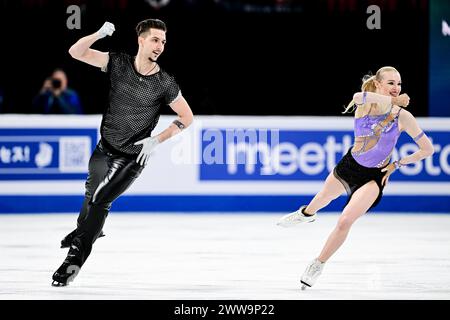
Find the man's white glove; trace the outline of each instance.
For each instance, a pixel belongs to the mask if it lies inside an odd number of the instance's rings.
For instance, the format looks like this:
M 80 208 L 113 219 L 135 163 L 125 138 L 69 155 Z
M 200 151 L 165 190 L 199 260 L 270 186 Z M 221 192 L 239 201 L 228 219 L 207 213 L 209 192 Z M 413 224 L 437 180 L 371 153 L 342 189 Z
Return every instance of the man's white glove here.
M 138 156 L 136 160 L 141 166 L 143 166 L 147 164 L 151 153 L 160 142 L 157 137 L 148 137 L 137 142 L 133 145 L 142 145 L 142 149 Z
M 115 30 L 115 28 L 113 24 L 109 22 L 105 22 L 103 25 L 97 32 L 99 39 L 103 38 L 107 36 L 111 36 Z

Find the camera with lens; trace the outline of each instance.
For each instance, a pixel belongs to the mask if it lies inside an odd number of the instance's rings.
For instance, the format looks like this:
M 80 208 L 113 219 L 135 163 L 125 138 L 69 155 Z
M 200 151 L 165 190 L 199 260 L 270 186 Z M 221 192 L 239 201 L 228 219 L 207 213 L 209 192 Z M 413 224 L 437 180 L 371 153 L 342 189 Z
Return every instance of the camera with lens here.
M 60 89 L 62 84 L 61 80 L 52 78 L 51 80 L 51 84 L 53 89 Z

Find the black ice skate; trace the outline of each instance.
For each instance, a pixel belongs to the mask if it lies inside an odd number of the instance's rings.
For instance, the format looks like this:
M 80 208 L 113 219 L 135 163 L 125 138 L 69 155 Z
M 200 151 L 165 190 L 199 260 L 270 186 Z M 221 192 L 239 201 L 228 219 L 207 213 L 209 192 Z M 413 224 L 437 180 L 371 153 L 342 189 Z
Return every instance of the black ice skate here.
M 59 248 L 69 248 L 74 238 L 75 238 L 77 229 L 76 229 L 64 237 L 61 241 L 61 247 Z M 101 231 L 99 236 L 97 237 L 99 238 L 103 237 L 106 235 L 102 232 L 104 231 Z
M 76 240 L 75 243 L 71 245 L 68 254 L 66 258 L 62 264 L 53 275 L 52 280 L 52 286 L 65 286 L 69 284 L 76 277 L 79 272 L 81 268 L 82 262 L 82 254 L 80 250 L 80 246 Z

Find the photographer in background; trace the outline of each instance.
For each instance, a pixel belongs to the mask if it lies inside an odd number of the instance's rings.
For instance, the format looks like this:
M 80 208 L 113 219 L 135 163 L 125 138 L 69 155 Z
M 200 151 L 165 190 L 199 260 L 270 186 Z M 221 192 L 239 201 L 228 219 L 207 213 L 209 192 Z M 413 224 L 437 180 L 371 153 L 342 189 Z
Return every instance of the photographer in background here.
M 56 69 L 50 77 L 46 79 L 39 93 L 33 100 L 33 105 L 32 109 L 33 113 L 50 114 L 83 114 L 82 108 L 78 94 L 72 89 L 68 88 L 68 81 L 66 73 L 61 69 Z

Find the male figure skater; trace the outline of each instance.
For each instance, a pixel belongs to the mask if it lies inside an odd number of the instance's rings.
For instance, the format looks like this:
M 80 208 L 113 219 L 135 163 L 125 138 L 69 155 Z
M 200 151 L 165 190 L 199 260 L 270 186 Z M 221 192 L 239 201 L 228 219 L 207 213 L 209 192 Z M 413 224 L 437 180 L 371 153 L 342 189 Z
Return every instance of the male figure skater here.
M 104 111 L 100 129 L 101 138 L 89 161 L 89 168 L 84 201 L 77 222 L 77 228 L 62 240 L 61 247 L 70 247 L 67 257 L 53 275 L 53 286 L 64 286 L 74 279 L 91 252 L 93 244 L 102 233 L 103 226 L 112 204 L 135 180 L 147 164 L 152 151 L 156 146 L 190 125 L 193 120 L 193 114 L 182 94 L 174 78 L 161 69 L 157 62 L 158 57 L 163 53 L 166 40 L 166 25 L 162 20 L 148 19 L 138 23 L 136 29 L 139 48 L 136 57 L 123 53 L 101 52 L 90 48 L 94 42 L 107 36 L 111 36 L 115 30 L 114 24 L 107 22 L 96 32 L 80 39 L 69 49 L 70 55 L 76 59 L 99 68 L 109 76 L 110 80 L 109 104 Z M 155 136 L 150 135 L 158 122 L 161 108 L 168 104 L 178 116 L 168 128 Z

